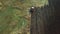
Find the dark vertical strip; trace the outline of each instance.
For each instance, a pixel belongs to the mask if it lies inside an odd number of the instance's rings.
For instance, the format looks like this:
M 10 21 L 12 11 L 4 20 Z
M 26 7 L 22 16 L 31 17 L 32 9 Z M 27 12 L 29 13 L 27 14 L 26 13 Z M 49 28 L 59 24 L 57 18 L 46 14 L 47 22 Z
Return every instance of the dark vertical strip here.
M 31 33 L 29 34 L 37 34 L 36 27 L 37 27 L 36 24 L 36 8 L 35 8 L 33 13 L 31 15 L 31 24 L 30 31 Z

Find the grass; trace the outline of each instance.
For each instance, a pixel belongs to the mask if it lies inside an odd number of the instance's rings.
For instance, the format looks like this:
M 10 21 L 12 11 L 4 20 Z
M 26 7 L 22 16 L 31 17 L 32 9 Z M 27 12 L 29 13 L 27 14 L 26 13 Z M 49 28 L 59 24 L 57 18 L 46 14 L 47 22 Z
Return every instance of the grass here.
M 45 0 L 42 1 L 42 0 L 37 0 L 37 2 L 33 2 L 36 1 L 36 0 L 33 0 L 31 1 L 31 0 L 26 0 L 25 2 L 24 0 L 22 2 L 18 0 L 9 0 L 9 2 L 7 0 L 0 0 L 2 4 L 1 4 L 2 6 L 1 7 L 3 8 L 0 10 L 0 34 L 23 34 L 26 33 L 26 34 L 29 34 L 29 31 L 28 30 L 30 29 L 28 27 L 29 27 L 29 24 L 30 24 L 30 17 L 29 17 L 30 15 L 29 15 L 29 8 L 34 5 L 36 6 L 44 5 L 45 2 Z M 25 17 L 25 16 L 27 16 Z M 46 0 L 47 1 L 47 0 Z M 8 3 L 7 3 L 8 2 Z M 27 27 L 28 26 L 28 27 Z M 28 29 L 28 30 L 27 30 Z

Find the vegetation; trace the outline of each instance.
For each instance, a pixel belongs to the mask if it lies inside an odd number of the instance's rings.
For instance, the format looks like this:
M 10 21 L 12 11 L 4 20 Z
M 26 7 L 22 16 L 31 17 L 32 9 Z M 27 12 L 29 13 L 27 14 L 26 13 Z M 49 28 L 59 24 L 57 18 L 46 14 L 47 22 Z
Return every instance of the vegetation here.
M 46 2 L 48 1 L 46 0 L 36 0 L 38 1 L 34 0 L 0 0 L 0 34 L 29 34 L 29 33 L 30 19 L 29 8 L 32 6 L 40 6 L 38 7 L 45 5 L 43 4 L 48 4 Z

